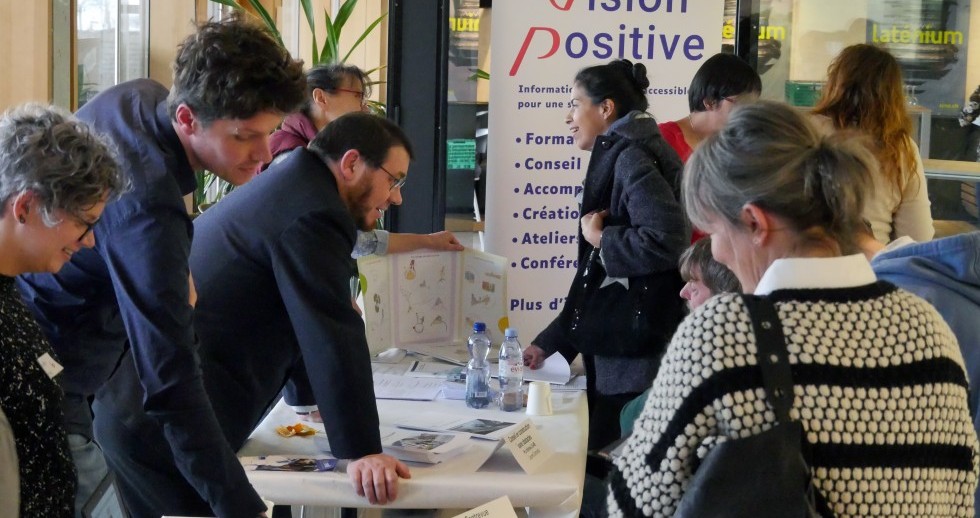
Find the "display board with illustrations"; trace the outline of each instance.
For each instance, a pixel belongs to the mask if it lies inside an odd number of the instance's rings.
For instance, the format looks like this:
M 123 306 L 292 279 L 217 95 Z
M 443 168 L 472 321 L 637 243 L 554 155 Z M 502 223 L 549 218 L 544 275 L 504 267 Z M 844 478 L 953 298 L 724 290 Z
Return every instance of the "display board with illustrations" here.
M 502 337 L 502 330 L 507 327 L 506 258 L 468 249 L 461 252 L 420 251 L 382 256 L 368 256 L 357 259 L 360 272 L 368 343 L 374 352 L 392 347 L 410 348 L 414 345 L 446 345 L 464 342 L 475 321 L 484 321 L 495 336 Z

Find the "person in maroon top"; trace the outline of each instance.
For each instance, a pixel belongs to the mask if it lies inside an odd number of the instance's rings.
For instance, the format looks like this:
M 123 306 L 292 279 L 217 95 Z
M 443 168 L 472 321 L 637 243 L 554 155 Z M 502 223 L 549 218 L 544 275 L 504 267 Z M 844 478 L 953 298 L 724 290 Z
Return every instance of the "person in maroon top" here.
M 685 163 L 695 147 L 703 140 L 719 131 L 727 121 L 730 113 L 736 104 L 757 100 L 761 92 L 761 80 L 756 71 L 747 63 L 733 54 L 719 53 L 706 60 L 695 74 L 688 90 L 688 95 L 690 114 L 681 120 L 659 123 L 659 128 L 664 138 Z M 692 237 L 692 243 L 706 235 L 694 227 Z

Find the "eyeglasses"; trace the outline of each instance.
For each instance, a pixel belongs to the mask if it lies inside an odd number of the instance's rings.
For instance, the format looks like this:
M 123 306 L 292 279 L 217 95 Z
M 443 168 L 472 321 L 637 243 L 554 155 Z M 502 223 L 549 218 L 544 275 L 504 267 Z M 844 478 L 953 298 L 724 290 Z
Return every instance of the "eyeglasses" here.
M 392 191 L 405 185 L 407 181 L 407 175 L 402 176 L 398 177 L 394 175 L 385 168 L 379 164 L 378 168 L 387 174 L 390 178 L 392 183 L 391 184 L 389 191 Z
M 342 88 L 334 88 L 335 91 L 345 92 L 353 94 L 360 102 L 363 106 L 367 102 L 364 96 L 364 92 L 350 89 Z
M 84 241 L 89 234 L 93 232 L 94 226 L 100 221 L 97 219 L 91 222 L 87 221 L 81 217 L 73 215 L 72 217 L 85 228 L 84 232 L 77 238 L 77 241 L 80 242 Z

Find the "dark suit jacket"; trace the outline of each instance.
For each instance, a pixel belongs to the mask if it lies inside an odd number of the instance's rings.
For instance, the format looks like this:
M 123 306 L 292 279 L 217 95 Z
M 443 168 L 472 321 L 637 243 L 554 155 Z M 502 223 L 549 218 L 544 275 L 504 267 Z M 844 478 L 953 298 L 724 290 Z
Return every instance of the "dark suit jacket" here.
M 302 148 L 268 169 L 257 178 L 232 193 L 195 220 L 195 237 L 189 260 L 198 295 L 195 317 L 205 384 L 220 424 L 233 447 L 239 448 L 283 386 L 295 364 L 305 364 L 317 404 L 321 411 L 334 456 L 354 459 L 381 450 L 370 363 L 363 321 L 351 306 L 349 258 L 355 242 L 355 223 L 340 197 L 334 175 L 316 155 Z

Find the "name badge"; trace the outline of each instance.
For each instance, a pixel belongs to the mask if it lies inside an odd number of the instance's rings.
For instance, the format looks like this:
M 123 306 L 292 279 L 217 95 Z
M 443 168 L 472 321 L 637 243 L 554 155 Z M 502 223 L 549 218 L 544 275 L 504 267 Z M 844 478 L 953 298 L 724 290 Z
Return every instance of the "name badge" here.
M 37 362 L 48 376 L 49 378 L 53 378 L 63 371 L 63 366 L 51 357 L 50 353 L 45 353 L 37 358 Z

